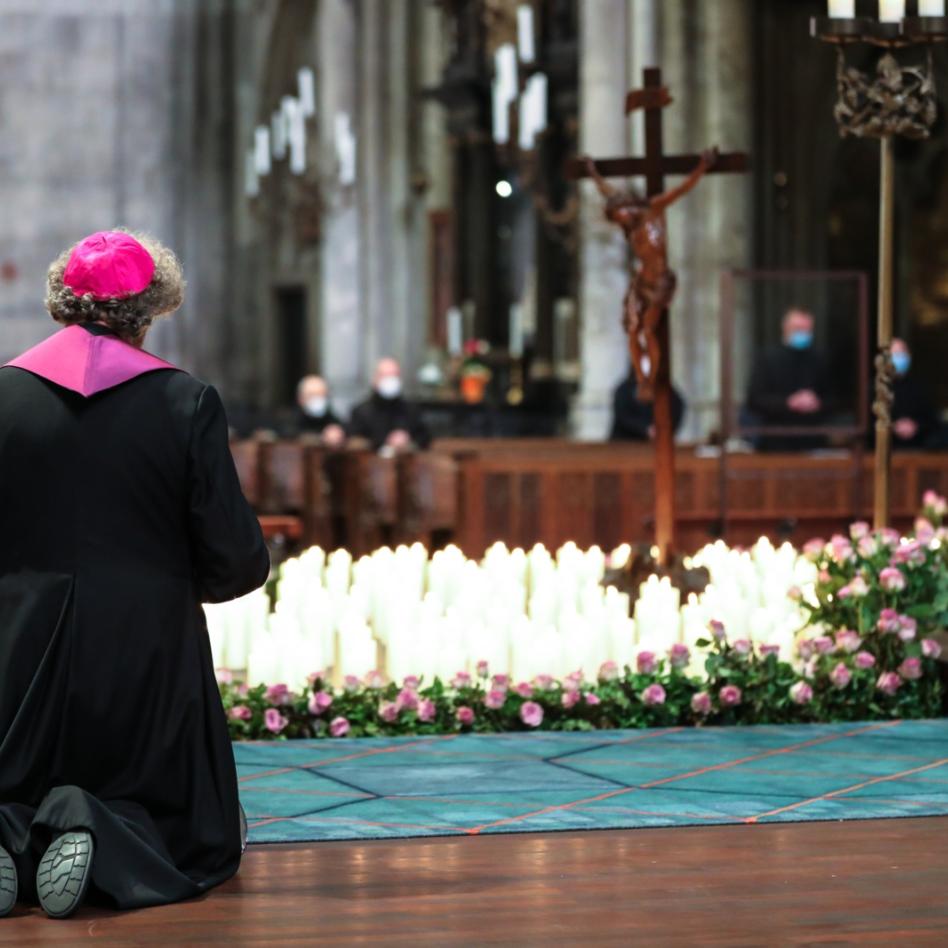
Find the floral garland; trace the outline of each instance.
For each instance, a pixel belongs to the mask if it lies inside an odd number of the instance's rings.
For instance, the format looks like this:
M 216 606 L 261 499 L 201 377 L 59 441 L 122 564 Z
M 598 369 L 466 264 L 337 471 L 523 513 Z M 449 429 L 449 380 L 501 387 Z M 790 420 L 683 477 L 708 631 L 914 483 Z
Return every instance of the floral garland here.
M 848 535 L 807 542 L 804 552 L 820 569 L 813 593 L 790 590 L 810 613 L 810 623 L 797 642 L 798 663 L 779 659 L 776 646 L 729 638 L 722 623 L 711 621 L 708 638 L 695 643 L 705 651 L 705 679 L 689 675 L 690 649 L 678 643 L 662 656 L 640 651 L 634 668 L 606 661 L 591 682 L 579 670 L 560 681 L 543 674 L 530 682 L 515 683 L 480 662 L 474 675 L 461 671 L 449 682 L 408 677 L 400 685 L 373 671 L 364 680 L 348 675 L 341 688 L 334 688 L 325 672 L 314 673 L 300 694 L 283 684 L 248 686 L 219 672 L 220 689 L 233 740 L 555 730 L 564 731 L 713 724 L 762 724 L 931 717 L 942 712 L 942 688 L 937 661 L 942 648 L 932 636 L 948 624 L 948 536 L 942 524 L 948 502 L 929 491 L 912 536 L 903 538 L 891 530 L 872 531 L 866 523 L 854 523 Z

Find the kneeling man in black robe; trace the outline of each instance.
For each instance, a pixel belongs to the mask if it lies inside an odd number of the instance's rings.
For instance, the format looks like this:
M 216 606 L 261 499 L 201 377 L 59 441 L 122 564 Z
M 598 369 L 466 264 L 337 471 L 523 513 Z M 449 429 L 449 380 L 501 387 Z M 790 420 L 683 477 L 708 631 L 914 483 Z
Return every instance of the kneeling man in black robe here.
M 114 230 L 93 235 L 63 254 L 49 270 L 47 307 L 63 329 L 0 369 L 0 715 L 0 915 L 9 913 L 16 900 L 38 901 L 50 916 L 69 916 L 86 896 L 116 908 L 134 908 L 194 897 L 232 876 L 238 870 L 245 833 L 231 745 L 214 672 L 202 603 L 224 601 L 250 592 L 266 581 L 270 562 L 258 522 L 242 495 L 229 449 L 224 409 L 216 390 L 141 349 L 151 320 L 180 306 L 183 281 L 174 255 L 150 239 Z

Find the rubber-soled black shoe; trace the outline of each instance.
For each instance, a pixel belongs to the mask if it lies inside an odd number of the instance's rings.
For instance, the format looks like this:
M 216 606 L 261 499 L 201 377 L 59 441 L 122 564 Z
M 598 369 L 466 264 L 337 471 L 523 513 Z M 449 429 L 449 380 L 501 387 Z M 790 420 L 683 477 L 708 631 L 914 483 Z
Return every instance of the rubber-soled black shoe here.
M 65 918 L 72 914 L 82 903 L 90 881 L 94 846 L 91 834 L 85 831 L 72 831 L 59 836 L 49 847 L 40 862 L 36 879 L 39 901 L 46 914 L 52 918 Z
M 17 900 L 18 888 L 18 879 L 14 863 L 7 851 L 0 846 L 0 918 L 9 914 L 13 909 Z

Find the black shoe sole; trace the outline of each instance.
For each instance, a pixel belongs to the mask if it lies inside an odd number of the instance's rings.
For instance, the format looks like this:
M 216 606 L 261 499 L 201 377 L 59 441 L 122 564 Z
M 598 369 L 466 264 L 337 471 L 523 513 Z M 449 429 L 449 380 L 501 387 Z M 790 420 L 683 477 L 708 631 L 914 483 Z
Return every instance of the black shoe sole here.
M 18 879 L 14 863 L 11 856 L 0 846 L 0 918 L 10 914 L 16 903 L 18 892 Z
M 74 831 L 62 835 L 50 845 L 39 864 L 36 880 L 40 904 L 50 918 L 64 918 L 69 916 L 81 905 L 90 882 L 94 847 L 91 835 L 84 831 Z

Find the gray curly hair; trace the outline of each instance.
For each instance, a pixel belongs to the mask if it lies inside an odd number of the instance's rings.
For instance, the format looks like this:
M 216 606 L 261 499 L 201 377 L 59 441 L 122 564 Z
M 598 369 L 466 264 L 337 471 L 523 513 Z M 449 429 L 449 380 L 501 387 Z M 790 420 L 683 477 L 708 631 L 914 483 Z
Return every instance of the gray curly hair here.
M 120 299 L 95 300 L 90 293 L 78 297 L 63 281 L 64 272 L 75 245 L 58 256 L 48 269 L 45 304 L 53 319 L 66 325 L 90 322 L 102 322 L 123 339 L 131 341 L 140 339 L 156 318 L 174 312 L 183 302 L 185 285 L 181 265 L 173 252 L 149 235 L 120 228 L 115 228 L 137 239 L 154 259 L 155 267 L 151 283 L 140 293 Z

